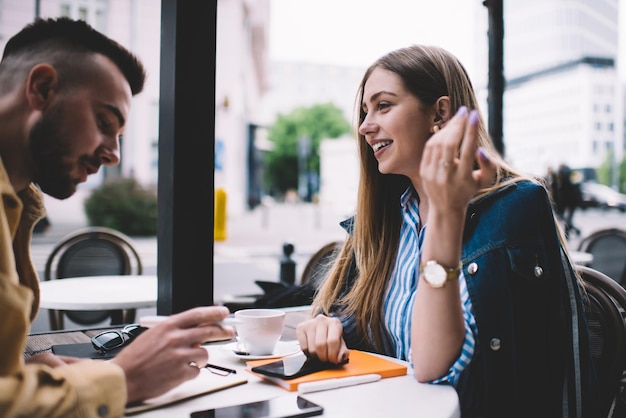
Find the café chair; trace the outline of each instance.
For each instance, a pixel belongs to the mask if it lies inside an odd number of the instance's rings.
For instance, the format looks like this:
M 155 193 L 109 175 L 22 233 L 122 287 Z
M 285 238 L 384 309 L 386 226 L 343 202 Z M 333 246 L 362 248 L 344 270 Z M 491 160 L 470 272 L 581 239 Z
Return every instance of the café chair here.
M 588 266 L 605 274 L 617 282 L 624 287 L 626 286 L 626 230 L 615 228 L 608 228 L 593 232 L 581 240 L 578 246 L 578 250 L 592 254 L 593 259 Z
M 44 280 L 51 280 L 87 276 L 118 275 L 141 275 L 143 271 L 141 259 L 130 238 L 124 234 L 114 229 L 103 227 L 89 227 L 80 229 L 65 236 L 55 245 L 46 262 L 44 274 Z M 100 323 L 110 318 L 112 325 L 134 322 L 136 309 L 100 311 L 68 311 L 49 309 L 49 316 L 51 330 L 59 330 L 64 329 L 64 316 L 76 324 L 88 326 Z
M 313 283 L 317 289 L 319 286 L 320 282 L 331 267 L 341 248 L 343 241 L 332 241 L 324 245 L 313 254 L 306 264 L 301 276 L 300 284 Z
M 588 299 L 585 310 L 590 332 L 591 351 L 597 374 L 601 399 L 601 409 L 596 417 L 616 418 L 624 415 L 626 405 L 625 401 L 626 391 L 625 379 L 626 375 L 626 325 L 625 321 L 626 305 L 626 290 L 606 275 L 601 272 L 587 266 L 577 265 L 576 269 L 582 279 Z

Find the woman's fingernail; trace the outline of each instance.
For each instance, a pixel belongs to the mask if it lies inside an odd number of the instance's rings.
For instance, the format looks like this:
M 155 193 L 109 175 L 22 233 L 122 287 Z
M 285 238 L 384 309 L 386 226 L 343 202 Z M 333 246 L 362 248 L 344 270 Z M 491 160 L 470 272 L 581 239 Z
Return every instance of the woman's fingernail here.
M 468 110 L 466 106 L 461 106 L 458 110 L 456 115 L 459 116 L 465 116 L 468 112 Z
M 489 161 L 489 157 L 486 151 L 483 147 L 478 147 L 478 152 L 480 157 L 483 162 L 485 162 Z
M 469 123 L 472 125 L 477 125 L 479 119 L 479 115 L 477 110 L 472 110 L 469 115 Z

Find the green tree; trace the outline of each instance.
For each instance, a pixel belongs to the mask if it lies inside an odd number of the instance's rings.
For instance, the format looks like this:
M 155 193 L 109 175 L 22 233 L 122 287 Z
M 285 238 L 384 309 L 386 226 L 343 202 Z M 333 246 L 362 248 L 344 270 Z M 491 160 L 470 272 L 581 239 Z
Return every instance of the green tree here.
M 154 236 L 157 232 L 157 197 L 155 192 L 142 186 L 134 178 L 121 178 L 114 181 L 108 182 L 93 190 L 91 194 L 84 202 L 85 212 L 90 226 L 103 226 L 118 230 L 128 235 L 147 236 Z
M 609 152 L 606 157 L 604 161 L 600 166 L 596 168 L 596 173 L 598 182 L 602 184 L 608 185 L 612 185 L 611 170 L 612 172 L 611 165 L 612 167 L 613 153 Z
M 596 176 L 598 179 L 598 183 L 603 184 L 610 186 L 612 182 L 611 181 L 611 161 L 613 158 L 613 154 L 609 152 L 607 155 L 605 160 L 596 169 Z
M 622 194 L 626 192 L 626 155 L 622 160 L 619 165 L 619 179 L 618 186 L 619 190 Z
M 609 152 L 605 160 L 596 170 L 598 178 L 598 182 L 606 185 L 613 186 L 612 163 L 613 157 L 613 153 Z M 617 187 L 618 191 L 624 193 L 626 190 L 626 155 L 622 160 L 617 166 Z
M 321 140 L 337 138 L 351 131 L 350 123 L 344 117 L 341 110 L 332 103 L 326 103 L 307 107 L 300 107 L 285 115 L 279 115 L 276 121 L 268 130 L 268 140 L 273 143 L 273 149 L 266 154 L 265 165 L 265 181 L 267 189 L 275 193 L 283 194 L 290 189 L 298 189 L 298 151 L 300 138 L 308 138 L 310 149 L 306 172 L 319 176 L 319 145 Z

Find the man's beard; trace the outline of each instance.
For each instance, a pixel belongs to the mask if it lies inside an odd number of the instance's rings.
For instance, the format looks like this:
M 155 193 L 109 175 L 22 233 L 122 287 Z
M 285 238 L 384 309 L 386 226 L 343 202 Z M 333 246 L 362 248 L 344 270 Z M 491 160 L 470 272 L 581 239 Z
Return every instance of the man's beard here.
M 30 133 L 30 148 L 34 173 L 33 180 L 41 189 L 45 193 L 57 199 L 66 199 L 75 193 L 77 184 L 70 176 L 71 165 L 64 163 L 64 157 L 70 153 L 71 149 L 62 139 L 60 129 L 63 119 L 63 110 L 57 105 L 43 114 L 41 119 L 34 125 Z

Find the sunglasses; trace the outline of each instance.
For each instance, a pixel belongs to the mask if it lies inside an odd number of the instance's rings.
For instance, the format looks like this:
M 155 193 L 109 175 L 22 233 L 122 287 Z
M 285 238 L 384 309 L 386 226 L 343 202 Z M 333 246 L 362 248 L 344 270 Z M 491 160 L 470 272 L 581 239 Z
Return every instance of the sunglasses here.
M 148 328 L 143 327 L 138 324 L 130 324 L 119 330 L 105 331 L 91 338 L 91 342 L 94 348 L 103 354 L 107 352 L 121 347 L 129 343 Z

